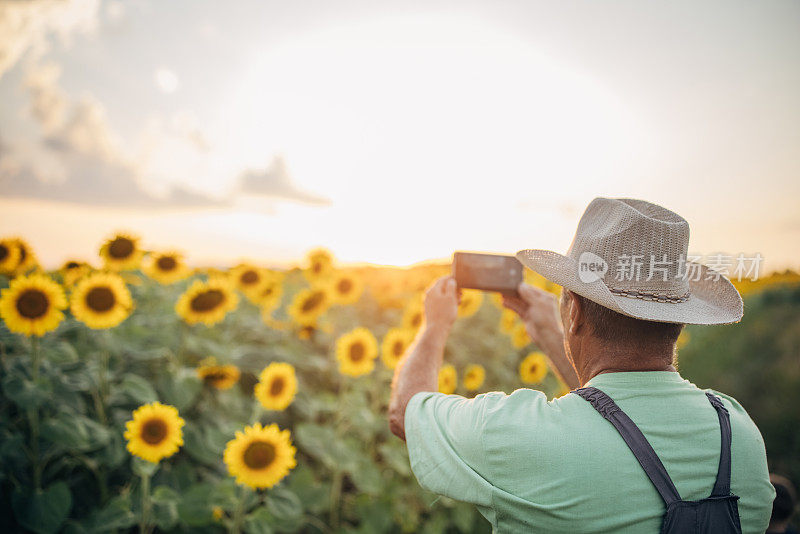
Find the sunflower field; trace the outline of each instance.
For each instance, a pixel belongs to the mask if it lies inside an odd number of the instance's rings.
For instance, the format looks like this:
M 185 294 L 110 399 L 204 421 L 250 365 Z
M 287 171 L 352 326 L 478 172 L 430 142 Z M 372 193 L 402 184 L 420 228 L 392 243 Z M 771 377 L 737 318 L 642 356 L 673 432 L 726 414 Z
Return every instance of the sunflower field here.
M 451 270 L 449 265 L 427 263 L 408 268 L 340 265 L 325 248 L 310 251 L 302 263 L 285 270 L 247 263 L 224 268 L 191 268 L 179 252 L 145 250 L 136 236 L 119 232 L 101 245 L 95 266 L 77 259 L 50 273 L 39 266 L 33 249 L 21 238 L 0 238 L 0 526 L 1 532 L 123 532 L 489 532 L 490 526 L 471 506 L 421 490 L 410 469 L 405 444 L 389 432 L 387 409 L 394 369 L 423 322 L 423 295 L 430 283 Z M 471 397 L 480 392 L 535 387 L 554 397 L 566 392 L 512 311 L 504 309 L 496 295 L 464 290 L 439 379 L 439 391 Z M 529 272 L 527 281 L 554 292 L 559 289 Z

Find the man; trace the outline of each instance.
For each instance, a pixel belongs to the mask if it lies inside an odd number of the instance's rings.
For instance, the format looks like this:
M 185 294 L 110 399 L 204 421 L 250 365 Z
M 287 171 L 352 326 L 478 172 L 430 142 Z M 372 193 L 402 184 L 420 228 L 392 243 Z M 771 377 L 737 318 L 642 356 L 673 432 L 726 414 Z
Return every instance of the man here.
M 714 494 L 732 504 L 729 516 L 732 531 L 751 532 L 764 533 L 769 521 L 774 490 L 769 479 L 763 438 L 743 407 L 732 397 L 706 389 L 723 400 L 718 408 L 702 389 L 683 379 L 675 368 L 675 342 L 685 324 L 721 324 L 738 322 L 742 315 L 742 299 L 729 281 L 700 265 L 686 261 L 689 230 L 686 220 L 663 207 L 640 200 L 597 198 L 585 209 L 567 256 L 541 250 L 522 250 L 516 256 L 525 265 L 563 288 L 560 306 L 553 296 L 522 282 L 518 297 L 504 297 L 504 305 L 518 313 L 533 341 L 549 358 L 553 368 L 570 388 L 585 387 L 548 402 L 543 393 L 529 389 L 481 394 L 472 399 L 437 392 L 437 379 L 447 337 L 457 315 L 458 290 L 452 277 L 439 278 L 426 292 L 423 326 L 395 372 L 389 411 L 391 431 L 407 442 L 411 467 L 420 484 L 430 491 L 475 504 L 497 532 L 659 532 L 668 500 L 643 466 L 658 463 L 657 459 L 642 460 L 606 415 L 621 410 L 652 448 L 666 472 L 659 487 L 674 484 L 675 499 L 697 501 Z M 608 396 L 615 410 L 588 402 L 595 388 Z M 683 507 L 700 524 L 693 502 Z M 728 419 L 730 432 L 722 431 Z M 730 486 L 723 484 L 727 472 Z

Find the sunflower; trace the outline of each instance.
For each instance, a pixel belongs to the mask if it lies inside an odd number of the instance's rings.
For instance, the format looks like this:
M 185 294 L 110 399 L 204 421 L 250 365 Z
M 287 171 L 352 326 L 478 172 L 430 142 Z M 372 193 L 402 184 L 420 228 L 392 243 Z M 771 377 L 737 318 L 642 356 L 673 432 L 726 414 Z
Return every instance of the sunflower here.
M 132 413 L 133 419 L 127 422 L 124 436 L 127 441 L 127 450 L 132 454 L 153 463 L 157 463 L 163 458 L 173 455 L 183 444 L 182 429 L 184 422 L 175 407 L 155 402 L 140 407 Z
M 316 321 L 303 325 L 295 325 L 295 332 L 299 339 L 307 340 L 311 338 L 315 332 L 320 331 L 329 334 L 333 332 L 333 325 L 328 321 L 321 322 Z
M 362 281 L 354 275 L 342 272 L 338 272 L 332 278 L 329 285 L 333 300 L 336 303 L 342 305 L 352 304 L 357 302 L 363 291 L 364 286 Z
M 105 267 L 113 271 L 133 270 L 139 267 L 143 252 L 139 247 L 139 238 L 126 233 L 118 233 L 103 244 L 100 249 L 100 255 L 104 262 Z
M 308 266 L 303 272 L 307 279 L 313 283 L 328 279 L 333 270 L 333 255 L 326 249 L 322 248 L 318 248 L 311 251 L 307 254 Z
M 266 283 L 256 292 L 247 294 L 249 299 L 263 310 L 267 309 L 271 311 L 278 307 L 280 304 L 283 291 L 283 286 L 279 277 L 271 275 L 267 275 Z
M 168 285 L 184 279 L 190 275 L 191 271 L 185 264 L 182 254 L 175 252 L 163 252 L 161 253 L 151 253 L 143 266 L 143 270 L 147 275 L 161 284 Z
M 470 391 L 474 391 L 480 388 L 484 381 L 485 377 L 485 370 L 483 366 L 476 364 L 471 364 L 466 369 L 463 381 L 465 388 Z
M 29 244 L 24 240 L 20 238 L 11 238 L 10 240 L 17 246 L 19 254 L 18 262 L 15 271 L 16 274 L 24 274 L 37 266 L 38 262 L 34 253 Z
M 374 367 L 374 361 L 377 356 L 378 351 L 377 342 L 373 334 L 366 328 L 362 327 L 358 327 L 338 338 L 336 342 L 336 356 L 339 362 L 339 370 L 343 374 L 355 377 L 370 373 Z
M 71 294 L 71 310 L 74 317 L 91 328 L 98 329 L 103 329 L 117 326 L 129 316 L 133 306 L 131 295 L 123 279 L 119 274 L 107 272 L 95 272 L 84 277 L 77 284 Z
M 269 410 L 283 410 L 290 405 L 297 391 L 297 381 L 294 368 L 291 364 L 283 362 L 273 362 L 263 369 L 259 377 L 259 381 L 256 385 L 254 391 L 255 396 L 261 403 L 263 407 Z
M 541 382 L 548 372 L 547 361 L 545 355 L 539 351 L 533 351 L 526 356 L 520 364 L 519 369 L 520 376 L 523 382 L 528 383 L 537 383 Z
M 522 348 L 526 346 L 532 342 L 532 341 L 523 322 L 518 322 L 513 328 L 510 334 L 511 336 L 512 345 L 516 348 Z
M 411 301 L 406 307 L 403 314 L 402 325 L 405 328 L 415 331 L 422 325 L 424 314 L 424 307 L 422 299 L 418 298 Z
M 309 288 L 299 291 L 288 309 L 288 313 L 298 324 L 305 325 L 313 323 L 329 306 L 331 302 L 331 298 L 327 288 L 324 286 Z
M 229 389 L 237 383 L 240 377 L 240 370 L 234 365 L 230 364 L 222 365 L 218 365 L 215 358 L 211 357 L 201 361 L 197 370 L 197 376 L 205 383 L 217 389 L 222 390 Z
M 230 270 L 229 275 L 238 289 L 248 296 L 257 294 L 269 281 L 264 269 L 248 264 L 241 264 Z
M 457 383 L 457 373 L 455 367 L 450 364 L 446 364 L 440 370 L 438 376 L 438 389 L 440 393 L 451 394 L 455 391 Z
M 0 240 L 0 273 L 7 274 L 13 273 L 17 268 L 20 262 L 21 251 L 19 246 L 15 240 L 7 238 Z
M 390 369 L 394 369 L 397 365 L 408 347 L 413 340 L 413 333 L 407 329 L 401 328 L 392 328 L 386 334 L 383 339 L 381 346 L 381 359 L 386 366 Z
M 64 317 L 62 310 L 67 307 L 67 301 L 62 287 L 46 275 L 34 273 L 28 276 L 20 276 L 10 281 L 9 287 L 3 290 L 0 299 L 0 315 L 10 331 L 30 336 L 42 336 L 46 333 L 55 329 Z
M 92 271 L 91 266 L 84 262 L 76 260 L 68 260 L 61 267 L 60 272 L 63 282 L 66 287 L 70 287 L 74 286 L 76 282 Z
M 285 477 L 296 464 L 295 455 L 297 450 L 291 443 L 291 438 L 289 430 L 281 430 L 275 423 L 264 427 L 258 422 L 253 425 L 245 427 L 243 432 L 237 431 L 235 439 L 228 442 L 223 455 L 223 459 L 230 474 L 236 478 L 236 482 L 256 489 L 272 487 Z
M 458 317 L 462 317 L 462 318 L 471 316 L 475 314 L 481 306 L 483 301 L 483 294 L 481 291 L 472 289 L 463 289 L 461 292 L 461 298 L 458 304 Z
M 500 319 L 499 328 L 503 333 L 508 334 L 512 334 L 513 331 L 518 322 L 518 316 L 516 312 L 508 308 L 502 310 Z
M 195 324 L 201 322 L 208 326 L 212 326 L 223 319 L 228 312 L 234 310 L 238 304 L 238 298 L 229 281 L 222 277 L 214 277 L 205 282 L 197 280 L 180 296 L 175 306 L 175 312 L 189 324 Z

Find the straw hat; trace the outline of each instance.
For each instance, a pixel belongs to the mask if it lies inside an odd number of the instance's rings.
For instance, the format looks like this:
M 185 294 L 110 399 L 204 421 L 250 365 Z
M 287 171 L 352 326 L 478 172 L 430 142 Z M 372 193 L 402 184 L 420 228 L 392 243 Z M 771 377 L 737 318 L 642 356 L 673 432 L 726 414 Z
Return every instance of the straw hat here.
M 594 198 L 580 219 L 573 241 L 566 255 L 545 250 L 529 249 L 518 251 L 515 255 L 524 265 L 553 282 L 616 312 L 640 319 L 660 322 L 694 324 L 723 324 L 739 322 L 743 314 L 743 304 L 739 293 L 727 278 L 701 264 L 688 261 L 689 224 L 686 220 L 668 209 L 642 200 L 628 199 Z

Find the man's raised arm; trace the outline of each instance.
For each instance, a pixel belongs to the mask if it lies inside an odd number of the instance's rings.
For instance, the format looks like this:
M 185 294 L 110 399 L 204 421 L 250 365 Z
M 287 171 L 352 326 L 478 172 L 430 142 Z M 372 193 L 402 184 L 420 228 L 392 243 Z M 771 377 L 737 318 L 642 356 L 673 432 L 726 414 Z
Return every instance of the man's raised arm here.
M 416 393 L 424 391 L 438 391 L 438 375 L 442 363 L 446 341 L 457 315 L 458 297 L 455 280 L 449 275 L 437 280 L 426 292 L 423 324 L 414 341 L 396 367 L 392 382 L 392 389 L 388 412 L 390 429 L 396 435 L 405 441 L 405 411 L 409 401 Z

